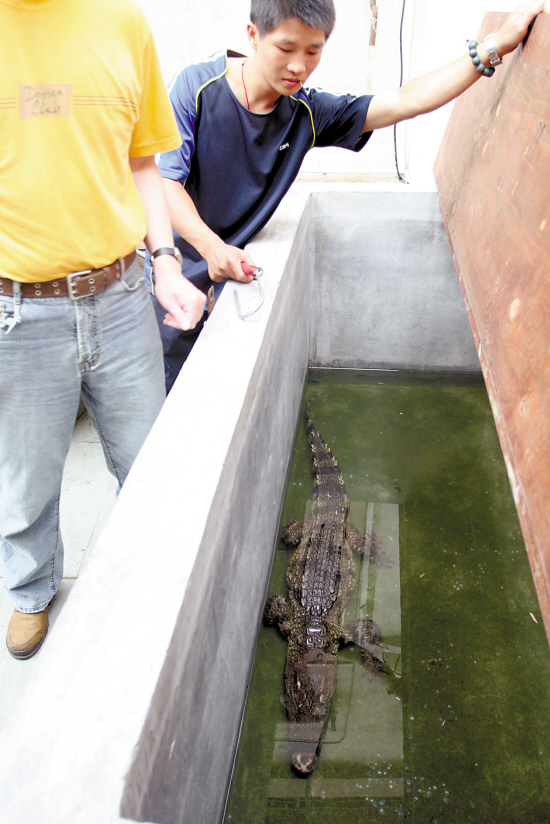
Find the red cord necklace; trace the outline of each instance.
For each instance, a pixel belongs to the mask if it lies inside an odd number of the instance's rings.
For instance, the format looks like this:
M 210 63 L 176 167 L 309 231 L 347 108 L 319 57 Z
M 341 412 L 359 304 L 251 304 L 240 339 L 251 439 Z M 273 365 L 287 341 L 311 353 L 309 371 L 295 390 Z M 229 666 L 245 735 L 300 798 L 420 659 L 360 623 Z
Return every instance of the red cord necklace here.
M 249 100 L 245 83 L 244 78 L 244 66 L 248 59 L 247 57 L 242 63 L 241 72 L 242 81 L 246 100 L 248 110 L 250 110 Z

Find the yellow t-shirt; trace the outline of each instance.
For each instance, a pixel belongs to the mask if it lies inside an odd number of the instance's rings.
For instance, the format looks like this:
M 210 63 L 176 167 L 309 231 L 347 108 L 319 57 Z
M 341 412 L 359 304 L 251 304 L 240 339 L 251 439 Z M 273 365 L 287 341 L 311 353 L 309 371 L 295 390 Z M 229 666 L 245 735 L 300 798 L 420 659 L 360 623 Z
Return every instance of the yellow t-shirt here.
M 85 268 L 98 268 L 128 254 L 146 235 L 145 213 L 131 176 L 128 157 L 143 157 L 176 148 L 181 142 L 161 73 L 150 30 L 141 11 L 128 0 L 0 0 L 0 30 L 3 36 L 0 51 L 0 274 L 24 282 L 46 281 Z

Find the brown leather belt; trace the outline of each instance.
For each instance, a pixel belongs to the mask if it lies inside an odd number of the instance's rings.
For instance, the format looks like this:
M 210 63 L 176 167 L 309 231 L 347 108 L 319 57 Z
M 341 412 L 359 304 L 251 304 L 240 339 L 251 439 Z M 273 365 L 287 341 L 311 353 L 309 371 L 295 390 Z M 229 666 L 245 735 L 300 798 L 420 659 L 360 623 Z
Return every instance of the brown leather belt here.
M 73 300 L 90 296 L 107 288 L 122 276 L 121 259 L 118 259 L 109 265 L 98 269 L 88 269 L 72 273 L 55 280 L 39 283 L 21 283 L 21 298 L 67 296 Z M 0 295 L 14 295 L 13 280 L 2 276 L 0 280 Z M 123 259 L 125 271 L 134 263 L 136 255 L 135 250 Z

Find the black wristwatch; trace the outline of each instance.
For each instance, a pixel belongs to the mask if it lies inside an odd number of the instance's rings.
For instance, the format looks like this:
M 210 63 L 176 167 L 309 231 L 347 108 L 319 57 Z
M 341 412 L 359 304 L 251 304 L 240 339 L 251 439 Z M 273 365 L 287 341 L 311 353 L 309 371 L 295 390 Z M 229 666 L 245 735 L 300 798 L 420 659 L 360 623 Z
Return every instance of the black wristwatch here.
M 180 265 L 183 265 L 183 261 L 182 256 L 180 250 L 176 247 L 161 247 L 154 251 L 151 255 L 151 260 L 154 261 L 158 257 L 165 255 L 169 255 L 175 257 L 178 261 Z

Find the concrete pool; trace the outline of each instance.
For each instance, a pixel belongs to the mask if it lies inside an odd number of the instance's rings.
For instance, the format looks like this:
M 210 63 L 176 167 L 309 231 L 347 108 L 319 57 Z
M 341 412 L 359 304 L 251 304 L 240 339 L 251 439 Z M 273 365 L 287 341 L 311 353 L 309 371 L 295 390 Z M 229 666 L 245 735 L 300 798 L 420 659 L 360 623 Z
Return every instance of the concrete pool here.
M 218 822 L 222 816 L 294 436 L 308 366 L 350 369 L 480 372 L 480 366 L 435 194 L 373 184 L 348 186 L 294 187 L 269 225 L 248 249 L 264 271 L 265 305 L 247 321 L 238 321 L 232 291 L 238 287 L 244 311 L 256 301 L 256 286 L 227 286 L 147 441 L 89 563 L 57 621 L 37 669 L 36 682 L 27 686 L 1 739 L 3 820 L 80 824 L 128 820 L 156 822 Z

